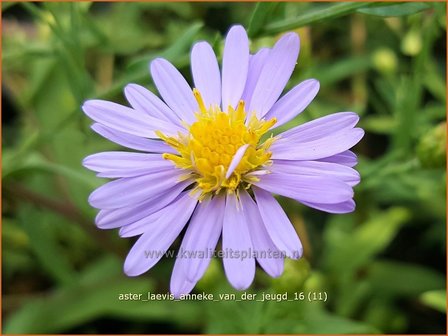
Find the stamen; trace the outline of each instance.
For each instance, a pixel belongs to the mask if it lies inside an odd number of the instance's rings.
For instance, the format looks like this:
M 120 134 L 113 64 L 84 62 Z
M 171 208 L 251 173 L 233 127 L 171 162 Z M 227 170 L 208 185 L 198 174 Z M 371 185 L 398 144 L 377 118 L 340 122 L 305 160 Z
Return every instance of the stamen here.
M 179 154 L 164 153 L 163 158 L 172 161 L 176 167 L 186 171 L 186 175 L 195 181 L 191 194 L 199 194 L 198 199 L 203 200 L 208 195 L 218 194 L 225 190 L 229 193 L 237 193 L 240 187 L 245 188 L 258 180 L 256 171 L 266 171 L 271 162 L 269 148 L 277 138 L 272 136 L 262 143 L 261 138 L 276 122 L 275 117 L 267 121 L 258 119 L 254 112 L 249 119 L 245 110 L 245 102 L 241 99 L 235 109 L 230 106 L 226 112 L 222 111 L 217 105 L 207 108 L 201 95 L 197 89 L 193 89 L 194 96 L 198 103 L 197 121 L 186 128 L 190 131 L 186 134 L 180 134 L 176 137 L 166 135 L 159 131 L 155 132 L 163 141 L 176 150 Z M 238 151 L 241 147 L 245 148 L 244 154 L 238 154 L 240 160 L 233 163 L 230 171 L 229 167 Z
M 198 104 L 200 111 L 202 114 L 206 114 L 207 113 L 207 109 L 204 102 L 202 97 L 199 91 L 195 87 L 193 90 L 193 93 Z

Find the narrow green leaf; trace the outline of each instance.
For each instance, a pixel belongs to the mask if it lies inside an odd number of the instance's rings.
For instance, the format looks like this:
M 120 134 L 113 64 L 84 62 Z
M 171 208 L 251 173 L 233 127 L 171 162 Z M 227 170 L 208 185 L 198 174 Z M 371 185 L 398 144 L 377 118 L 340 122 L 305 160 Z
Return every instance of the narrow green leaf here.
M 188 52 L 189 48 L 190 48 L 192 43 L 203 26 L 203 23 L 199 22 L 194 22 L 184 33 L 184 34 L 177 39 L 175 43 L 174 43 L 162 52 L 157 53 L 157 57 L 162 57 L 166 58 L 171 61 L 172 61 Z M 148 63 L 156 56 L 155 54 L 149 54 L 151 55 L 146 55 L 135 60 L 128 65 L 128 69 L 132 70 L 132 69 L 141 67 L 143 65 L 145 69 L 145 75 Z
M 390 134 L 394 132 L 397 126 L 397 122 L 393 116 L 385 115 L 374 115 L 365 117 L 362 121 L 361 127 L 365 130 L 371 132 L 381 134 Z
M 46 22 L 47 21 L 45 17 L 44 12 L 37 6 L 33 3 L 23 2 L 21 4 L 27 12 L 36 18 L 36 19 L 41 20 L 44 22 Z
M 248 27 L 248 35 L 252 38 L 256 36 L 262 29 L 270 15 L 275 9 L 279 4 L 279 2 L 261 2 L 256 4 L 255 8 L 251 16 L 250 21 Z
M 263 32 L 265 34 L 274 34 L 316 23 L 320 21 L 337 18 L 355 12 L 356 10 L 374 5 L 374 3 L 354 2 L 345 2 L 332 5 L 328 5 L 320 9 L 305 13 L 305 14 L 289 19 L 271 23 L 267 25 Z
M 15 2 L 2 2 L 2 12 L 8 9 L 17 4 L 19 3 Z
M 40 44 L 29 44 L 20 49 L 16 49 L 12 51 L 2 52 L 2 59 L 3 65 L 5 70 L 9 68 L 11 64 L 14 64 L 20 62 L 24 62 L 32 60 L 37 58 L 48 57 L 54 57 L 55 55 L 54 51 L 46 45 Z
M 424 75 L 423 82 L 425 86 L 431 93 L 433 95 L 441 102 L 446 103 L 446 82 L 443 77 L 442 73 L 437 71 L 434 66 L 428 66 L 427 70 Z
M 72 283 L 75 279 L 75 272 L 73 268 L 67 260 L 62 254 L 60 249 L 51 233 L 46 226 L 52 220 L 50 214 L 35 210 L 27 207 L 19 213 L 19 219 L 22 227 L 29 237 L 30 245 L 33 251 L 41 265 L 52 278 L 58 283 L 64 285 Z M 40 218 L 40 221 L 35 221 L 34 218 Z
M 421 302 L 428 306 L 437 310 L 443 313 L 446 313 L 446 291 L 444 290 L 433 290 L 435 291 L 430 291 L 423 293 L 420 297 Z
M 143 81 L 148 78 L 148 73 L 147 71 L 149 62 L 156 57 L 163 57 L 168 59 L 173 62 L 175 66 L 180 67 L 188 64 L 189 58 L 188 51 L 192 43 L 203 26 L 203 24 L 199 22 L 195 22 L 186 30 L 184 34 L 177 39 L 175 43 L 163 51 L 156 54 L 152 53 L 138 58 L 131 61 L 127 67 L 127 71 L 126 75 L 118 80 L 110 87 L 106 90 L 98 94 L 97 97 L 102 99 L 106 99 L 122 91 L 124 86 L 129 83 L 133 82 L 137 83 Z M 79 111 L 76 110 L 71 113 L 75 114 Z
M 44 157 L 37 153 L 30 153 L 22 160 L 14 160 L 14 158 L 8 158 L 7 170 L 3 174 L 2 178 L 5 179 L 20 172 L 37 170 L 53 174 L 56 174 L 67 178 L 75 183 L 79 183 L 90 188 L 94 188 L 98 186 L 98 180 L 83 170 L 82 172 L 76 169 L 61 164 L 48 161 Z
M 388 5 L 379 7 L 358 9 L 357 11 L 360 13 L 369 15 L 385 17 L 402 16 L 414 14 L 422 11 L 432 7 L 428 3 L 416 2 L 412 2 L 410 3 L 404 3 L 393 5 Z

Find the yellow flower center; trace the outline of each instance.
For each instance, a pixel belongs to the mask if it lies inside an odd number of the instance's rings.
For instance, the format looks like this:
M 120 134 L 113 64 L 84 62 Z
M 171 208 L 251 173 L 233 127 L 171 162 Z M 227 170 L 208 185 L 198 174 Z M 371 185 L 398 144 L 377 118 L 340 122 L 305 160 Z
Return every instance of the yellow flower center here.
M 236 109 L 229 106 L 227 113 L 222 111 L 219 106 L 215 105 L 207 109 L 198 90 L 194 88 L 193 93 L 198 103 L 199 110 L 196 114 L 197 121 L 187 127 L 190 133 L 186 134 L 178 133 L 178 136 L 167 136 L 161 132 L 157 132 L 160 138 L 177 151 L 179 154 L 164 153 L 163 158 L 170 160 L 174 163 L 176 167 L 186 171 L 185 179 L 194 179 L 196 183 L 192 191 L 193 193 L 200 192 L 199 199 L 203 199 L 207 194 L 213 193 L 217 194 L 223 190 L 234 192 L 241 186 L 248 188 L 250 184 L 258 180 L 256 176 L 249 174 L 270 164 L 271 153 L 269 148 L 275 139 L 272 136 L 262 143 L 261 138 L 276 122 L 275 118 L 268 120 L 260 120 L 253 114 L 246 123 L 245 103 L 241 100 Z M 229 167 L 236 153 L 243 146 L 247 147 L 240 161 L 230 175 Z

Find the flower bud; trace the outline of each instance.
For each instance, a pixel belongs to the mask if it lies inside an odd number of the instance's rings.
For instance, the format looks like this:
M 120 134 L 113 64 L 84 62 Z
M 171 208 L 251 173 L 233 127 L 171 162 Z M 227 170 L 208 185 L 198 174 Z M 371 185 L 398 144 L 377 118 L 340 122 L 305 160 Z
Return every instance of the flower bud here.
M 402 41 L 401 46 L 402 53 L 408 56 L 415 56 L 420 53 L 420 52 L 422 48 L 422 40 L 421 36 L 419 32 L 414 30 L 413 32 L 412 30 L 407 33 Z
M 444 168 L 446 161 L 446 122 L 443 122 L 438 125 L 430 130 L 425 134 L 421 138 L 417 146 L 417 156 L 423 167 L 428 168 Z
M 381 48 L 376 51 L 373 55 L 373 64 L 376 69 L 380 72 L 384 74 L 389 74 L 395 72 L 397 68 L 397 58 L 395 54 L 391 49 L 385 48 Z

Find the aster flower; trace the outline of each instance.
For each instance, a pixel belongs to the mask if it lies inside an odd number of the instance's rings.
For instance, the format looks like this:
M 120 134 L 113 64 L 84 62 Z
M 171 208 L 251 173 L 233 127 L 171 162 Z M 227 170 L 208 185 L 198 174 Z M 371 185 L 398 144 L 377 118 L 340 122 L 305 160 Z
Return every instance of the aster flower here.
M 222 232 L 223 265 L 227 278 L 233 287 L 240 290 L 248 288 L 254 279 L 256 261 L 272 277 L 281 276 L 285 256 L 296 259 L 302 257 L 302 245 L 289 219 L 272 194 L 286 196 L 313 208 L 332 213 L 346 213 L 355 210 L 352 187 L 361 181 L 359 175 L 352 167 L 357 163 L 356 155 L 349 150 L 363 137 L 363 130 L 355 127 L 359 118 L 352 112 L 335 113 L 295 127 L 274 137 L 270 134 L 271 130 L 291 120 L 304 110 L 317 94 L 320 84 L 314 79 L 305 80 L 280 97 L 294 69 L 299 51 L 299 36 L 293 32 L 284 34 L 272 49 L 264 48 L 251 56 L 247 34 L 242 26 L 233 26 L 226 36 L 221 71 L 214 52 L 207 42 L 197 42 L 191 50 L 191 67 L 194 83 L 194 90 L 170 62 L 159 57 L 150 63 L 150 72 L 163 101 L 142 86 L 130 83 L 125 89 L 125 95 L 132 108 L 101 100 L 89 100 L 84 103 L 83 110 L 94 121 L 93 130 L 111 141 L 139 152 L 118 151 L 98 153 L 85 158 L 83 164 L 101 177 L 116 179 L 98 188 L 89 197 L 90 204 L 100 210 L 96 218 L 96 225 L 102 229 L 120 228 L 120 237 L 140 236 L 124 261 L 124 272 L 129 276 L 137 276 L 147 271 L 159 261 L 186 226 L 186 231 L 172 273 L 170 289 L 175 296 L 190 292 L 206 270 L 213 254 L 193 252 L 214 251 Z M 238 258 L 228 251 L 240 251 Z

